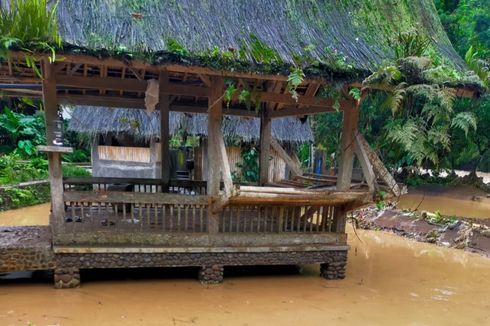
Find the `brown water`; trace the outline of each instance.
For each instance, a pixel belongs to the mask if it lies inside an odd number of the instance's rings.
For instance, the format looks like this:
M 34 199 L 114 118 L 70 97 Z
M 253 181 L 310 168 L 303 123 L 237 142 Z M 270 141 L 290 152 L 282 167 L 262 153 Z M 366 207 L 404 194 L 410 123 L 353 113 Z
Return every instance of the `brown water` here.
M 47 225 L 49 221 L 50 203 L 38 205 L 17 209 L 0 212 L 0 226 L 10 226 L 15 225 L 19 226 L 36 225 Z
M 106 271 L 82 274 L 82 288 L 69 290 L 53 290 L 50 276 L 26 281 L 0 280 L 0 325 L 25 325 L 29 322 L 37 325 L 290 325 L 490 325 L 490 260 L 473 254 L 416 242 L 383 232 L 358 230 L 361 241 L 350 230 L 349 239 L 351 248 L 346 279 L 341 281 L 327 281 L 320 278 L 318 266 L 306 266 L 301 274 L 284 269 L 287 273 L 262 269 L 227 269 L 224 284 L 210 287 L 202 286 L 195 280 L 196 270 L 176 269 L 142 271 L 137 274 L 128 270 Z M 48 204 L 12 212 L 11 218 L 20 217 L 23 224 L 47 223 Z M 1 213 L 0 219 L 7 220 L 8 213 Z M 32 213 L 33 220 L 21 212 Z
M 409 188 L 408 194 L 402 196 L 398 204 L 398 208 L 414 210 L 418 207 L 418 211 L 426 211 L 433 212 L 438 211 L 444 215 L 472 218 L 476 218 L 485 219 L 490 218 L 490 200 L 485 192 L 468 186 L 449 187 L 439 186 L 423 186 L 415 188 Z

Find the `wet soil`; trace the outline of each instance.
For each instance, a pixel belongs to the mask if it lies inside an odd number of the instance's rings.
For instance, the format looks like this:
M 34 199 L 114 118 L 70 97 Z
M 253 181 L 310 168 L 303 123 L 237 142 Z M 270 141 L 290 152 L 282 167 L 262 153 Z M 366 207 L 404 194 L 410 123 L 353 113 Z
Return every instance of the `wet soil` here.
M 390 231 L 402 236 L 414 239 L 418 241 L 433 243 L 439 245 L 458 249 L 462 249 L 490 257 L 490 219 L 485 220 L 475 219 L 456 219 L 442 223 L 436 223 L 430 220 L 425 214 L 431 214 L 425 212 L 422 214 L 415 212 L 408 212 L 392 207 L 383 210 L 379 210 L 373 206 L 354 212 L 354 217 L 358 222 L 360 227 L 364 229 L 379 230 Z

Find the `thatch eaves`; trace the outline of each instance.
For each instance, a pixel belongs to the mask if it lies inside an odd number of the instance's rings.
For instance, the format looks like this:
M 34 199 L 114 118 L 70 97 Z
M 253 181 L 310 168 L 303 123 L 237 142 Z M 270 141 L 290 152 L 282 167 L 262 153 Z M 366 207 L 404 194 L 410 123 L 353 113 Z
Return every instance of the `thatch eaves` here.
M 136 109 L 91 107 L 84 107 L 78 106 L 72 110 L 68 130 L 93 136 L 101 134 L 125 134 L 140 138 L 160 137 L 160 115 L 158 110 L 148 114 L 145 110 Z M 313 134 L 309 124 L 294 117 L 272 119 L 272 136 L 281 142 L 290 144 L 309 143 L 313 142 Z M 242 141 L 249 142 L 258 141 L 260 134 L 260 118 L 246 118 L 234 116 L 224 116 L 223 121 L 223 134 L 227 142 Z M 170 135 L 176 135 L 180 129 L 189 135 L 202 136 L 207 136 L 207 114 L 189 114 L 177 112 L 170 112 Z
M 344 0 L 286 0 L 282 1 L 260 0 L 169 0 L 155 1 L 133 0 L 63 0 L 58 3 L 58 23 L 60 32 L 66 44 L 65 50 L 99 55 L 128 56 L 128 52 L 144 54 L 154 63 L 174 62 L 219 68 L 287 74 L 289 67 L 301 61 L 307 74 L 340 79 L 342 75 L 365 76 L 383 62 L 394 58 L 392 41 L 399 32 L 415 29 L 429 38 L 434 49 L 448 61 L 460 68 L 464 67 L 464 62 L 454 50 L 443 29 L 432 0 L 395 1 L 381 0 L 348 1 Z

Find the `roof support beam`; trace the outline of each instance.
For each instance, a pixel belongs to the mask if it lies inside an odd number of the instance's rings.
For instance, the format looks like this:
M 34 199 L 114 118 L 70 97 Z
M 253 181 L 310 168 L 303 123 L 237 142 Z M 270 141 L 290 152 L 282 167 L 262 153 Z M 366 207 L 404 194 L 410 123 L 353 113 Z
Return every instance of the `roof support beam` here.
M 168 73 L 162 71 L 159 75 L 159 99 L 158 106 L 160 110 L 160 134 L 161 156 L 161 171 L 162 191 L 168 191 L 168 186 L 170 178 L 170 157 L 169 140 L 170 136 L 169 117 L 169 96 L 162 91 L 162 86 L 166 84 L 168 80 Z
M 268 113 L 269 109 L 269 105 L 264 104 L 261 111 L 260 134 L 260 156 L 259 161 L 260 177 L 259 182 L 262 186 L 269 183 L 270 150 L 272 135 L 272 131 L 271 127 L 272 125 L 272 121 Z
M 272 118 L 276 118 L 292 116 L 296 116 L 307 115 L 323 113 L 328 112 L 336 112 L 334 111 L 336 110 L 331 107 L 318 107 L 314 106 L 316 107 L 299 108 L 293 107 L 274 111 L 270 113 L 270 117 Z
M 231 177 L 231 172 L 228 176 L 229 169 L 228 165 L 228 172 L 223 161 L 227 161 L 226 150 L 223 156 L 221 147 L 224 143 L 221 130 L 223 101 L 222 96 L 224 89 L 224 79 L 219 77 L 210 78 L 212 83 L 211 95 L 208 99 L 209 106 L 208 111 L 208 184 L 208 195 L 211 196 L 213 202 L 209 211 L 209 222 L 208 227 L 209 233 L 219 233 L 219 215 L 215 208 L 220 206 L 219 199 L 221 172 L 223 172 L 223 178 L 225 182 L 225 192 L 230 192 L 229 197 L 231 195 L 230 184 L 232 188 Z
M 147 87 L 147 81 L 143 80 L 141 81 L 133 79 L 126 79 L 106 77 L 91 77 L 73 76 L 61 75 L 57 77 L 57 85 L 79 88 L 99 89 L 110 90 L 119 90 L 131 92 L 145 92 Z M 186 85 L 171 83 L 167 81 L 163 84 L 162 91 L 164 94 L 190 96 L 205 97 L 209 97 L 209 88 L 205 87 Z
M 43 77 L 42 85 L 43 97 L 43 102 L 45 113 L 45 118 L 47 147 L 51 147 L 55 138 L 56 120 L 58 120 L 58 101 L 56 87 L 55 71 L 56 65 L 46 60 L 42 60 L 41 66 Z M 60 152 L 52 151 L 48 152 L 49 177 L 51 194 L 51 200 L 52 212 L 50 216 L 50 226 L 53 228 L 58 226 L 63 221 L 64 215 L 63 186 L 61 160 L 61 156 Z
M 350 189 L 351 184 L 354 159 L 354 146 L 358 123 L 360 101 L 351 101 L 350 105 L 345 105 L 343 112 L 343 126 L 341 138 L 341 154 L 338 173 L 337 184 L 337 191 L 346 191 Z
M 271 141 L 271 149 L 275 151 L 279 157 L 283 159 L 285 161 L 286 165 L 290 168 L 293 175 L 303 175 L 301 168 L 294 159 L 289 156 L 289 155 L 279 143 L 278 141 L 272 138 Z

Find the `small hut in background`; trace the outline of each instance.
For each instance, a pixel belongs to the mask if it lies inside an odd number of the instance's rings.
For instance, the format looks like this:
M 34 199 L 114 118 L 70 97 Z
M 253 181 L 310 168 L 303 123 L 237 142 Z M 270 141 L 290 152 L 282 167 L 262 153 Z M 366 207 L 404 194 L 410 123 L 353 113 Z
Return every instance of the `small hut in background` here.
M 92 163 L 92 176 L 97 177 L 161 178 L 160 121 L 159 110 L 149 113 L 144 110 L 122 108 L 88 107 L 75 107 L 68 127 L 72 131 L 89 135 L 92 139 L 91 157 Z M 198 142 L 193 146 L 174 146 L 170 152 L 171 169 L 170 174 L 172 178 L 179 179 L 206 180 L 208 163 L 207 154 L 207 114 L 189 114 L 178 112 L 170 112 L 169 117 L 170 135 L 174 137 L 181 136 L 185 138 L 191 136 L 196 137 Z M 226 149 L 231 170 L 236 175 L 240 175 L 243 163 L 242 152 L 245 148 L 258 147 L 260 140 L 260 118 L 228 116 L 223 119 L 222 129 L 226 144 Z M 300 165 L 295 153 L 299 145 L 313 143 L 313 135 L 308 121 L 292 117 L 286 117 L 272 120 L 272 137 L 280 143 L 289 155 L 294 158 L 296 165 Z M 274 182 L 287 179 L 291 170 L 286 161 L 276 150 L 270 149 L 269 180 Z M 94 119 L 94 113 L 98 118 Z

